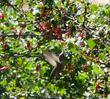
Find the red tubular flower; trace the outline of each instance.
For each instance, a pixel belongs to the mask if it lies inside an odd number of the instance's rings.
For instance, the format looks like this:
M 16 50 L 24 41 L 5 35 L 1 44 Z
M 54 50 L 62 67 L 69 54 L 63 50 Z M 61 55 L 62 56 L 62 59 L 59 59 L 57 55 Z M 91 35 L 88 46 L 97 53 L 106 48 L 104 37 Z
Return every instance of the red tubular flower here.
M 99 91 L 99 90 L 101 87 L 99 82 L 97 82 L 96 85 L 96 92 Z
M 41 69 L 41 65 L 40 64 L 36 64 L 36 73 L 39 73 L 37 72 Z
M 80 41 L 80 46 L 83 47 L 85 47 L 85 44 L 83 40 L 81 43 Z
M 56 39 L 62 39 L 62 32 L 60 27 L 58 27 L 54 29 Z
M 84 32 L 80 33 L 81 40 L 82 39 L 84 39 L 85 35 L 84 36 Z
M 22 34 L 22 32 L 21 30 L 18 34 L 18 39 L 20 39 Z
M 67 38 L 70 38 L 71 36 L 71 32 L 67 31 L 65 34 Z
M 69 63 L 68 65 L 67 63 L 67 68 L 69 73 L 71 74 L 73 70 L 73 67 L 71 63 Z
M 36 72 L 37 76 L 41 76 L 39 77 L 43 76 L 41 74 L 41 64 L 36 64 Z
M 14 27 L 12 27 L 12 32 L 16 33 L 16 28 Z
M 9 70 L 10 67 L 8 66 L 4 66 L 0 68 L 0 72 L 4 72 L 8 70 Z
M 0 14 L 0 19 L 4 19 L 4 15 L 1 11 Z
M 38 28 L 41 32 L 42 31 L 49 30 L 51 26 L 48 22 L 40 22 Z
M 61 29 L 62 28 L 59 27 L 55 28 L 54 32 L 56 33 L 54 34 L 61 34 Z
M 3 37 L 1 35 L 0 37 L 0 42 L 4 41 L 3 40 Z
M 27 49 L 30 50 L 31 48 L 30 43 L 31 42 L 27 41 Z
M 5 50 L 9 48 L 7 47 L 9 47 L 7 43 L 5 42 L 3 45 L 3 47 Z
M 88 72 L 88 65 L 86 63 L 84 66 L 84 72 Z
M 47 11 L 45 8 L 42 12 L 41 16 L 44 18 L 47 18 L 49 15 L 50 14 L 50 10 L 48 9 Z

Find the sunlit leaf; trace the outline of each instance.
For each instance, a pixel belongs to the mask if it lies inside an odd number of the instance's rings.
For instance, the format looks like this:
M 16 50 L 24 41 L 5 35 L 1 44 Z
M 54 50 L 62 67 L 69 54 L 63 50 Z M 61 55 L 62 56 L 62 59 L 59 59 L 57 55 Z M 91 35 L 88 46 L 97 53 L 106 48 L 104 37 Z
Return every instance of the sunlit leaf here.
M 98 6 L 94 4 L 90 5 L 91 12 L 92 10 L 93 12 L 98 10 Z
M 97 75 L 101 73 L 101 71 L 99 67 L 100 66 L 94 65 L 93 68 L 95 74 Z
M 87 41 L 89 47 L 92 49 L 94 48 L 96 44 L 94 40 L 91 38 Z
M 105 60 L 106 58 L 106 57 L 104 53 L 100 53 L 98 56 L 100 60 Z

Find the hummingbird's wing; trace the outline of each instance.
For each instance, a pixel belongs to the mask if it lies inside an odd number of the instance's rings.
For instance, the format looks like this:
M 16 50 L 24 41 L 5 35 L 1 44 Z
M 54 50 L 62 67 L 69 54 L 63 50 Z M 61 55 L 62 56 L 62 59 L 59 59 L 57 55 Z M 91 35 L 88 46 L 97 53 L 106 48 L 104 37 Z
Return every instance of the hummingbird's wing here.
M 59 57 L 55 54 L 51 52 L 45 51 L 44 50 L 43 54 L 46 59 L 52 66 L 56 67 L 58 62 L 60 63 Z

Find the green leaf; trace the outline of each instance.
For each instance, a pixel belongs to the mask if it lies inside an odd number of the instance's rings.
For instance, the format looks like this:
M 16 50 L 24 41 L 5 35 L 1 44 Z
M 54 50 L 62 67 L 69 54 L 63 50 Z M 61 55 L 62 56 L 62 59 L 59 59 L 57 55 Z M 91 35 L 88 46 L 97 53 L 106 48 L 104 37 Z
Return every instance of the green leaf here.
M 103 17 L 99 17 L 97 21 L 98 21 L 99 24 L 103 24 Z
M 5 80 L 1 81 L 0 80 L 0 85 L 5 86 L 7 83 L 7 81 Z
M 64 95 L 66 93 L 66 89 L 62 89 L 58 92 L 62 95 Z
M 84 82 L 87 78 L 87 77 L 86 73 L 79 73 L 79 79 Z
M 93 68 L 94 73 L 97 75 L 101 73 L 101 69 L 98 67 L 100 66 L 94 65 Z
M 31 62 L 29 62 L 27 67 L 29 70 L 32 69 L 33 65 L 33 63 Z
M 61 1 L 59 0 L 57 0 L 59 1 L 55 0 L 56 5 L 59 7 L 61 6 Z
M 98 10 L 98 6 L 95 4 L 94 4 L 90 5 L 91 12 L 92 11 L 97 11 Z
M 110 77 L 108 77 L 108 81 L 110 81 Z
M 110 48 L 107 44 L 106 46 L 106 49 L 109 53 L 110 55 Z
M 94 48 L 96 44 L 94 40 L 91 38 L 87 41 L 88 46 L 92 49 Z
M 43 5 L 42 4 L 38 4 L 37 7 L 37 8 L 41 9 L 39 8 L 43 8 Z
M 78 16 L 77 18 L 80 23 L 83 23 L 84 21 L 84 16 Z
M 106 58 L 106 57 L 104 53 L 100 53 L 98 56 L 100 60 L 105 60 Z
M 21 66 L 23 61 L 22 58 L 20 58 L 19 56 L 18 61 L 19 66 Z

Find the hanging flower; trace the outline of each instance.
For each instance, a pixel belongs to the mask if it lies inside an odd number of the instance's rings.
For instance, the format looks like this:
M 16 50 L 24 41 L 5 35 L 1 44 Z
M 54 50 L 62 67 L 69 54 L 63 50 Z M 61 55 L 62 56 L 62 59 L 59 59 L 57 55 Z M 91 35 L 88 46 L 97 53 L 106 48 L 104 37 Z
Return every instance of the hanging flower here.
M 4 72 L 10 69 L 10 68 L 7 64 L 6 66 L 0 67 L 0 72 Z
M 0 19 L 4 19 L 5 16 L 4 15 L 1 11 L 0 13 Z

